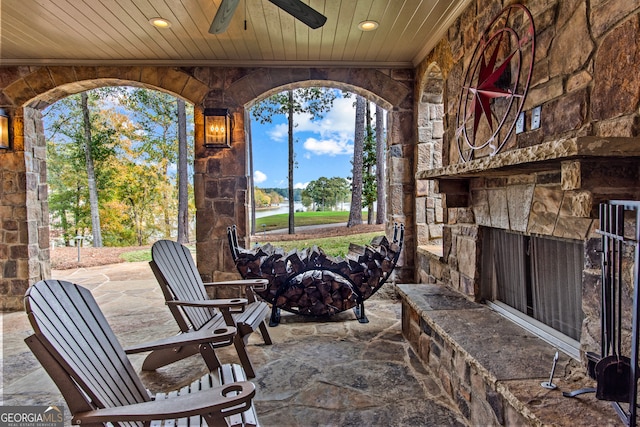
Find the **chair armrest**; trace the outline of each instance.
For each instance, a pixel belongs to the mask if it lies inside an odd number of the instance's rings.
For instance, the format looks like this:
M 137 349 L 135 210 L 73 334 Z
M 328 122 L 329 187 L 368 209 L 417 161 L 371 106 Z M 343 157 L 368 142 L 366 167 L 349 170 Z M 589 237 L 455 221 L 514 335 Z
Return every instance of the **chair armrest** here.
M 238 308 L 242 309 L 248 304 L 248 300 L 245 298 L 235 298 L 231 299 L 222 299 L 200 300 L 191 300 L 193 301 L 186 300 L 182 301 L 180 300 L 176 300 L 166 301 L 167 306 L 168 305 L 186 306 L 193 307 L 218 308 Z
M 216 282 L 212 282 L 204 283 L 204 287 L 225 286 L 247 286 L 261 291 L 266 289 L 269 282 L 267 279 L 241 279 L 237 280 L 224 281 Z
M 227 416 L 243 412 L 250 408 L 255 392 L 255 386 L 250 382 L 244 381 L 234 383 L 168 399 L 144 402 L 125 406 L 100 409 L 84 412 L 76 413 L 72 420 L 73 425 L 95 424 L 108 422 L 147 421 L 171 419 L 210 414 L 220 416 Z
M 181 333 L 171 337 L 130 346 L 124 349 L 127 354 L 131 354 L 162 349 L 179 347 L 189 345 L 208 343 L 232 342 L 237 331 L 235 327 L 231 326 L 227 326 L 214 329 L 207 329 L 186 333 Z

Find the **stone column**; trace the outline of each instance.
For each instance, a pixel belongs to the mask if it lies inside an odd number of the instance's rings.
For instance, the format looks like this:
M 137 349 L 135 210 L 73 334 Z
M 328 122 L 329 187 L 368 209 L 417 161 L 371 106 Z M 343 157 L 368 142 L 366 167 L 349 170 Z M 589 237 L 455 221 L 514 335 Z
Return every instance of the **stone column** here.
M 0 291 L 3 311 L 23 310 L 23 297 L 29 285 L 42 279 L 50 277 L 48 200 L 46 180 L 46 144 L 40 111 L 29 108 L 16 110 L 12 118 L 12 149 L 5 153 L 0 154 L 0 176 L 2 184 L 0 190 Z
M 235 224 L 238 228 L 238 236 L 247 236 L 248 224 L 247 207 L 249 203 L 249 195 L 248 165 L 244 123 L 244 108 L 238 107 L 230 111 L 233 117 L 232 139 L 230 148 L 205 148 L 203 144 L 204 138 L 204 117 L 202 108 L 196 108 L 194 113 L 195 137 L 195 168 L 194 185 L 196 209 L 196 249 L 198 269 L 204 281 L 214 281 L 225 280 L 239 277 L 232 259 L 227 240 L 227 227 Z
M 399 111 L 393 111 L 389 113 L 389 130 L 388 178 L 389 188 L 387 206 L 388 216 L 387 235 L 391 237 L 393 223 L 397 222 L 405 224 L 404 245 L 396 273 L 396 282 L 414 282 L 415 271 L 414 267 L 416 246 L 415 217 L 415 180 L 413 172 L 413 154 L 415 147 L 413 109 Z

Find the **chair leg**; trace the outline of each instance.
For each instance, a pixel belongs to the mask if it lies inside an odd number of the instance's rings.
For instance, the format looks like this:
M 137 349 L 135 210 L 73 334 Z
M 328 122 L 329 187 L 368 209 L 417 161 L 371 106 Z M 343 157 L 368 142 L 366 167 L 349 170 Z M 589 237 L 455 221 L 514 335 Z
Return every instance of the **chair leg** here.
M 248 378 L 255 378 L 255 373 L 252 364 L 249 358 L 243 338 L 238 334 L 236 334 L 234 340 L 234 344 L 242 366 Z
M 188 346 L 171 349 L 153 350 L 145 359 L 142 366 L 142 370 L 147 371 L 152 371 L 198 353 L 198 347 L 194 345 L 192 346 Z
M 209 370 L 209 371 L 213 372 L 217 370 L 221 365 L 221 364 L 214 350 L 214 349 L 210 343 L 200 345 L 200 352 Z
M 259 326 L 260 332 L 266 345 L 270 345 L 273 343 L 272 342 L 268 329 L 266 322 L 266 321 L 263 320 L 260 324 Z

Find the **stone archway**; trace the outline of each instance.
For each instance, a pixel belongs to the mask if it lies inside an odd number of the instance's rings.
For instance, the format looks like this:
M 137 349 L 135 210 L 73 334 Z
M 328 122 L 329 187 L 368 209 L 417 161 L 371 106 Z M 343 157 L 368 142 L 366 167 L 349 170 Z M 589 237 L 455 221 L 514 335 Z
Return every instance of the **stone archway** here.
M 398 276 L 399 280 L 412 281 L 415 252 L 413 150 L 415 144 L 413 108 L 413 71 L 408 69 L 387 70 L 344 68 L 252 68 L 192 67 L 187 68 L 143 66 L 111 67 L 69 66 L 49 66 L 45 67 L 0 67 L 0 106 L 10 114 L 12 147 L 8 150 L 0 150 L 0 213 L 0 290 L 3 311 L 22 310 L 22 298 L 29 285 L 50 275 L 49 256 L 49 231 L 46 174 L 46 150 L 40 110 L 66 96 L 101 86 L 126 85 L 146 87 L 171 93 L 194 104 L 195 146 L 195 164 L 196 232 L 198 269 L 206 281 L 234 269 L 226 242 L 226 226 L 236 224 L 246 231 L 247 218 L 248 162 L 246 150 L 244 110 L 252 101 L 269 92 L 290 84 L 317 85 L 321 82 L 337 87 L 345 87 L 389 108 L 388 191 L 388 225 L 398 222 L 406 224 L 405 247 Z M 227 149 L 208 149 L 203 146 L 204 134 L 203 108 L 229 108 L 235 119 L 232 148 Z
M 428 170 L 442 167 L 442 155 L 444 131 L 444 79 L 442 71 L 436 62 L 427 67 L 417 104 L 417 123 L 418 139 L 416 149 L 416 164 L 417 170 Z M 442 200 L 442 195 L 437 192 L 435 181 L 418 181 L 416 185 L 416 223 L 417 245 L 434 245 L 441 246 L 443 226 L 446 220 Z
M 242 76 L 227 86 L 222 85 L 205 100 L 205 107 L 220 106 L 222 102 L 233 110 L 236 125 L 232 149 L 212 153 L 196 150 L 196 188 L 196 192 L 203 195 L 196 214 L 204 220 L 197 220 L 198 224 L 207 224 L 199 232 L 197 247 L 197 262 L 199 270 L 205 280 L 222 280 L 230 278 L 235 269 L 226 240 L 226 227 L 236 224 L 239 236 L 247 236 L 249 228 L 250 189 L 245 122 L 245 111 L 258 100 L 277 92 L 291 88 L 317 86 L 345 89 L 362 95 L 389 110 L 389 133 L 387 165 L 388 173 L 387 225 L 390 233 L 394 222 L 406 224 L 405 247 L 397 274 L 399 280 L 412 281 L 414 273 L 412 266 L 415 252 L 414 213 L 413 197 L 415 184 L 413 169 L 414 122 L 413 117 L 413 72 L 409 70 L 339 69 L 318 69 L 310 68 L 298 69 L 267 68 L 254 70 Z M 222 82 L 219 75 L 217 81 Z
M 184 72 L 167 68 L 121 67 L 117 68 L 99 67 L 45 67 L 34 69 L 16 68 L 0 68 L 0 81 L 4 83 L 0 95 L 1 106 L 10 114 L 12 126 L 12 146 L 10 150 L 0 150 L 0 211 L 2 215 L 0 226 L 0 290 L 3 311 L 19 310 L 23 308 L 23 295 L 30 284 L 50 276 L 48 191 L 46 173 L 46 146 L 41 110 L 55 102 L 70 95 L 94 88 L 109 86 L 138 86 L 167 92 L 200 106 L 209 88 Z

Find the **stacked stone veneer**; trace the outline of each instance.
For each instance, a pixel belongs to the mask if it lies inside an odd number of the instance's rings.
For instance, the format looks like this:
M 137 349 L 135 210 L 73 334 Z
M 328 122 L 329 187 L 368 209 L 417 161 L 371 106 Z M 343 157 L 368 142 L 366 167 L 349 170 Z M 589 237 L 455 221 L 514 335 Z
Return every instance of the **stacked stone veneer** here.
M 526 234 L 585 241 L 585 264 L 583 272 L 583 310 L 585 315 L 581 341 L 583 350 L 599 351 L 599 258 L 594 254 L 600 244 L 596 233 L 598 203 L 610 199 L 640 199 L 640 193 L 640 114 L 640 3 L 620 0 L 529 1 L 521 2 L 532 12 L 536 34 L 536 50 L 530 89 L 524 107 L 526 125 L 525 132 L 512 136 L 501 152 L 492 158 L 480 152 L 470 163 L 461 163 L 455 141 L 455 123 L 457 103 L 465 71 L 481 32 L 509 1 L 473 1 L 416 71 L 416 98 L 433 97 L 425 89 L 435 66 L 440 70 L 444 82 L 442 94 L 444 101 L 442 165 L 417 167 L 417 189 L 426 189 L 427 195 L 417 194 L 416 218 L 425 219 L 425 227 L 437 225 L 437 219 L 419 213 L 423 196 L 426 201 L 433 190 L 442 194 L 444 227 L 442 248 L 435 252 L 420 237 L 417 258 L 417 275 L 421 282 L 445 284 L 476 300 L 481 300 L 482 246 L 485 226 Z M 541 105 L 541 128 L 530 130 L 531 109 Z
M 0 295 L 6 296 L 2 301 L 2 311 L 23 309 L 22 297 L 30 284 L 36 281 L 50 276 L 48 210 L 46 175 L 46 148 L 40 111 L 28 108 L 24 108 L 22 116 L 15 117 L 12 132 L 21 136 L 13 140 L 15 149 L 24 149 L 24 156 L 19 152 L 0 152 L 0 278 Z
M 424 81 L 419 83 L 423 88 L 417 96 L 417 126 L 418 138 L 416 146 L 416 170 L 429 169 L 434 169 L 442 167 L 442 154 L 444 129 L 443 78 L 440 68 L 436 65 L 432 65 L 424 77 Z M 419 180 L 416 184 L 416 236 L 418 245 L 438 244 L 442 236 L 445 214 L 442 202 L 442 196 L 438 190 L 437 184 L 433 181 Z
M 44 66 L 40 67 L 0 67 L 0 106 L 10 113 L 12 124 L 12 148 L 0 151 L 0 293 L 3 310 L 21 309 L 23 295 L 28 286 L 38 280 L 50 277 L 49 254 L 49 230 L 46 176 L 46 147 L 40 111 L 52 103 L 69 95 L 104 86 L 137 86 L 169 92 L 194 104 L 195 140 L 195 178 L 197 261 L 199 271 L 205 280 L 215 280 L 237 275 L 227 243 L 226 227 L 236 223 L 240 237 L 249 234 L 247 209 L 251 204 L 246 109 L 258 100 L 284 89 L 308 86 L 328 86 L 356 92 L 389 110 L 389 134 L 387 152 L 387 213 L 390 236 L 394 221 L 406 224 L 405 247 L 397 274 L 398 280 L 411 281 L 414 275 L 415 235 L 414 231 L 415 187 L 413 151 L 415 130 L 413 108 L 413 71 L 409 69 L 305 68 L 258 68 L 125 66 L 121 67 L 92 66 Z M 231 149 L 204 148 L 204 108 L 229 108 L 234 119 Z

